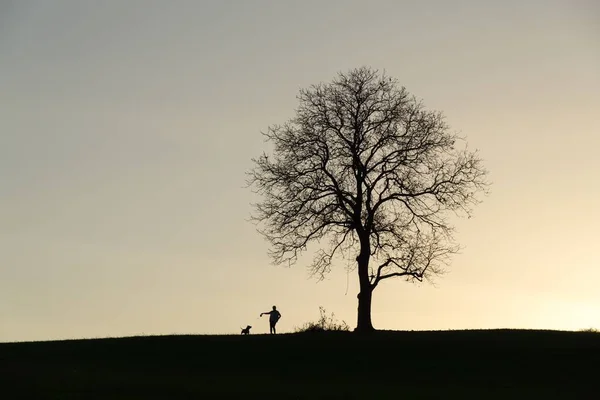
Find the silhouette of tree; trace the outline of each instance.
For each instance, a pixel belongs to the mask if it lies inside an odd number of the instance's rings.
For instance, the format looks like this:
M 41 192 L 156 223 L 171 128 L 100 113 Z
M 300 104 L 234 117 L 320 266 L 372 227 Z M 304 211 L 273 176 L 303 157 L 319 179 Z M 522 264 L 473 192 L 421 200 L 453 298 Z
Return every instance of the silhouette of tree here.
M 310 266 L 311 273 L 321 278 L 329 272 L 335 257 L 356 258 L 359 283 L 357 332 L 374 331 L 371 319 L 372 291 L 384 280 L 400 276 L 409 281 L 422 281 L 442 272 L 449 256 L 460 249 L 454 242 L 448 216 L 452 214 L 469 216 L 473 206 L 479 202 L 477 195 L 487 190 L 486 172 L 476 153 L 456 146 L 463 139 L 449 130 L 442 113 L 428 110 L 393 79 L 368 67 L 361 67 L 338 75 L 331 83 L 314 85 L 298 93 L 299 106 L 294 117 L 282 125 L 273 125 L 263 134 L 273 145 L 273 153 L 251 159 L 255 165 L 248 173 L 248 182 L 262 197 L 261 202 L 255 204 L 252 218 L 270 244 L 270 256 L 275 264 L 293 264 L 312 241 L 321 245 L 322 239 L 329 239 L 329 246 L 320 246 Z

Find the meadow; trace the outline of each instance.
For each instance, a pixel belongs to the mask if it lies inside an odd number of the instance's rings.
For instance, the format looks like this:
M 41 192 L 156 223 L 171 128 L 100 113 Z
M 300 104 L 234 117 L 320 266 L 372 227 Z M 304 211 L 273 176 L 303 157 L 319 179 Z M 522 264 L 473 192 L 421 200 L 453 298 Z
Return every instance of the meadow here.
M 600 374 L 600 334 L 592 332 L 541 331 L 527 330 L 465 330 L 461 331 L 381 331 L 362 336 L 346 332 L 301 333 L 273 335 L 178 335 L 13 343 L 0 343 L 1 399 L 217 399 L 221 398 L 310 399 L 597 399 Z

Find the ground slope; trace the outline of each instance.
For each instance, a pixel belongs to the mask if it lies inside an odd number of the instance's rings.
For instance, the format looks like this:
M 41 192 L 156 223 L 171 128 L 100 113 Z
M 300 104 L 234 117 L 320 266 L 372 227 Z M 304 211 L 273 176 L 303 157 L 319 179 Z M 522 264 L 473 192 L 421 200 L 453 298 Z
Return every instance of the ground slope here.
M 343 399 L 365 398 L 372 399 L 526 398 L 531 399 L 560 398 L 564 399 L 597 398 L 600 374 L 600 333 L 512 330 L 473 330 L 468 331 L 404 332 L 385 331 L 366 336 L 343 333 L 231 336 L 162 336 L 0 344 L 0 390 L 2 399 L 208 399 L 212 398 Z

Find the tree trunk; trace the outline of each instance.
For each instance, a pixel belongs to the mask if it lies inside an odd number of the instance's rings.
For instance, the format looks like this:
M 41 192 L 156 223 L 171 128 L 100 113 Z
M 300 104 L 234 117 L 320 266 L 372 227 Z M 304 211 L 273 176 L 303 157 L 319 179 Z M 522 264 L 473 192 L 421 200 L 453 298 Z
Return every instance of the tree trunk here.
M 357 326 L 355 332 L 361 333 L 365 333 L 372 332 L 375 330 L 372 324 L 371 319 L 371 310 L 372 294 L 372 290 L 370 287 L 365 289 L 361 289 L 361 291 L 358 295 L 358 311 Z
M 357 325 L 355 332 L 363 333 L 372 332 L 375 330 L 372 324 L 371 319 L 372 288 L 369 277 L 370 244 L 368 238 L 361 240 L 361 250 L 360 254 L 357 258 L 358 266 L 358 271 L 360 287 L 360 291 L 358 295 L 358 310 Z

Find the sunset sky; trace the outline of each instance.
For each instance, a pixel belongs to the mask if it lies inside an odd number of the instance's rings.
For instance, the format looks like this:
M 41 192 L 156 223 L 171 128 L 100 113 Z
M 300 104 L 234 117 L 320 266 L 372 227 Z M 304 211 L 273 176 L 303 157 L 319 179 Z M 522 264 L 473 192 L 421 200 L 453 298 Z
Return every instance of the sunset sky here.
M 466 136 L 471 149 L 478 149 L 492 182 L 491 191 L 469 220 L 458 220 L 456 239 L 465 248 L 453 258 L 448 274 L 427 285 L 385 280 L 374 293 L 373 325 L 380 329 L 534 328 L 575 330 L 600 326 L 600 2 L 593 0 L 422 1 L 276 0 L 201 1 L 164 0 L 0 0 L 0 341 L 38 340 L 160 334 L 239 333 L 240 326 L 253 325 L 253 333 L 269 332 L 267 319 L 258 315 L 276 305 L 283 315 L 278 327 L 282 333 L 317 317 L 319 305 L 355 327 L 358 285 L 356 274 L 342 262 L 322 283 L 311 280 L 302 264 L 289 268 L 273 266 L 267 256 L 267 244 L 248 221 L 255 196 L 244 186 L 251 159 L 267 149 L 260 132 L 293 116 L 298 90 L 334 78 L 337 72 L 366 65 L 393 76 L 429 108 L 443 111 L 451 128 Z

